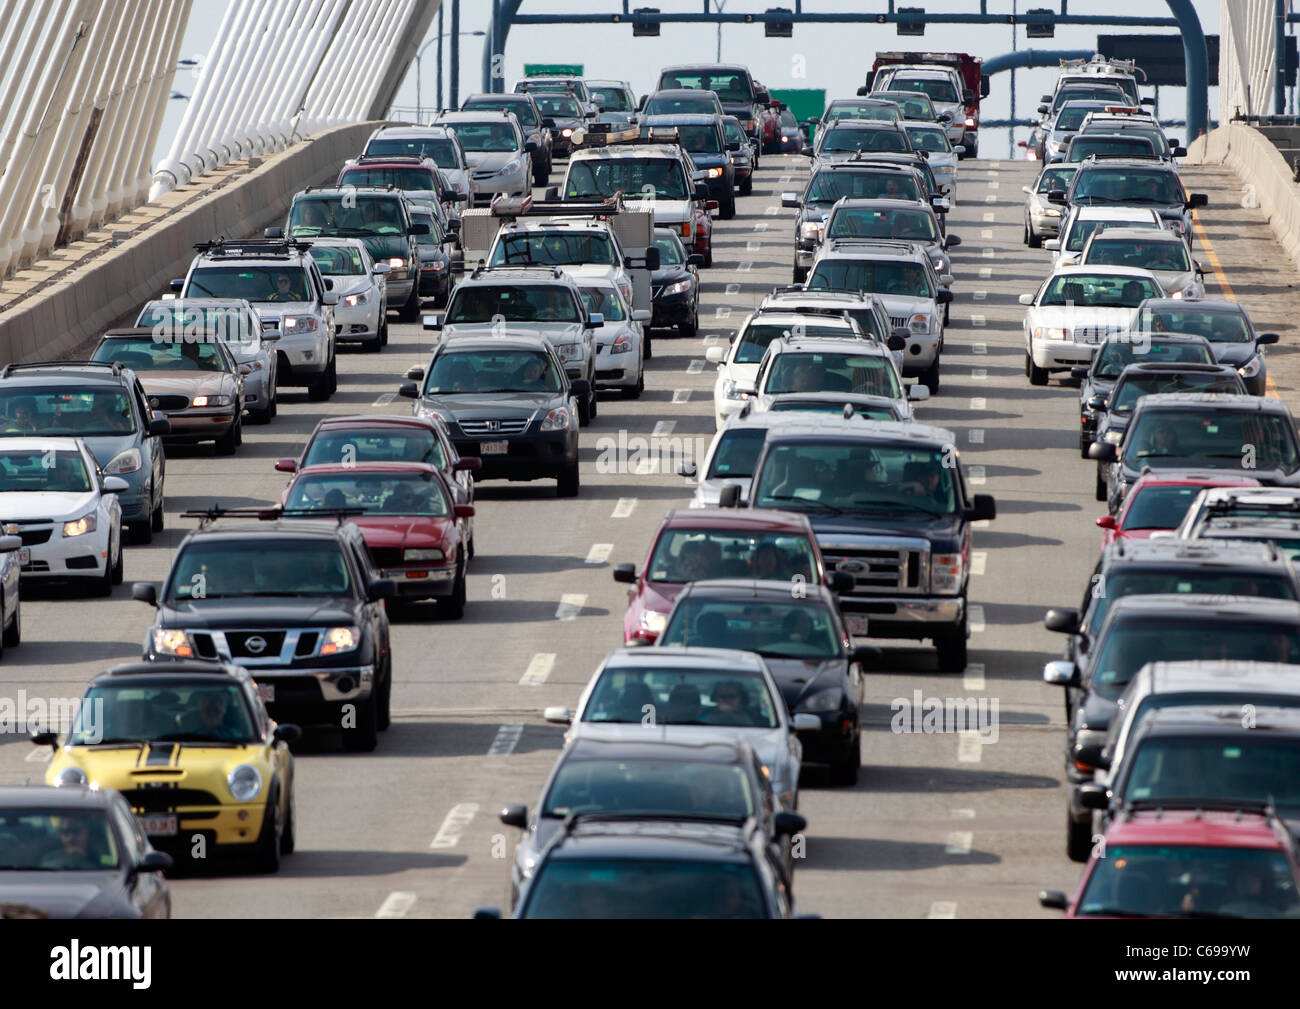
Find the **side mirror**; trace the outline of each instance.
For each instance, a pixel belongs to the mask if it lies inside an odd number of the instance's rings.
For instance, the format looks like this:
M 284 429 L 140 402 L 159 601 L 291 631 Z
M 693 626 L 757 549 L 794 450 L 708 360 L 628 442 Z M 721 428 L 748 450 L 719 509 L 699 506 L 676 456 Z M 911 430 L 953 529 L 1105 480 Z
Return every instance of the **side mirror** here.
M 1178 158 L 1186 157 L 1188 152 L 1183 146 L 1172 146 L 1171 157 Z
M 116 476 L 109 476 L 104 479 L 103 485 L 103 489 L 106 493 L 113 494 L 120 494 L 129 490 L 129 484 L 121 478 Z
M 1067 195 L 1065 190 L 1050 190 L 1047 195 L 1048 202 L 1057 205 L 1067 205 Z
M 800 833 L 807 828 L 807 819 L 798 813 L 784 811 L 775 813 L 773 820 L 773 831 L 778 836 L 792 836 Z
M 916 384 L 909 387 L 907 391 L 907 398 L 909 402 L 921 402 L 930 399 L 930 390 L 928 386 L 921 384 Z
M 636 107 L 638 111 L 643 111 L 649 96 L 648 93 L 640 96 Z
M 321 302 L 323 305 L 330 306 L 337 305 L 340 299 L 338 295 L 331 292 L 327 292 L 322 295 Z
M 182 291 L 184 284 L 184 278 L 175 278 L 171 280 L 169 285 L 172 290 L 178 292 Z
M 273 734 L 273 738 L 277 741 L 282 741 L 288 743 L 295 742 L 301 738 L 302 734 L 302 730 L 299 725 L 288 723 L 278 724 Z
M 700 254 L 692 254 L 687 257 L 687 265 L 699 268 L 704 266 L 705 262 L 705 257 Z
M 1050 685 L 1067 686 L 1077 686 L 1079 683 L 1078 668 L 1073 662 L 1059 660 L 1046 663 L 1043 669 L 1042 675 L 1044 682 Z
M 479 471 L 482 467 L 482 458 L 474 456 L 461 456 L 453 466 L 453 470 L 457 472 L 466 471 Z
M 1084 809 L 1104 811 L 1110 806 L 1106 786 L 1096 783 L 1085 783 L 1080 786 L 1079 793 L 1079 802 Z M 1098 751 L 1097 755 L 1100 760 L 1099 747 L 1092 745 L 1076 747 L 1075 752 L 1075 760 L 1096 767 L 1090 760 L 1084 759 L 1080 756 L 1082 751 Z
M 457 190 L 444 188 L 439 191 L 440 202 L 445 203 L 457 202 L 460 198 L 460 194 Z
M 907 337 L 899 334 L 896 332 L 888 337 L 886 344 L 888 350 L 901 352 L 905 350 L 907 346 Z
M 945 112 L 943 113 L 939 113 L 936 117 L 936 121 L 942 123 L 951 123 L 952 119 L 952 114 Z
M 706 349 L 706 362 L 720 365 L 724 363 L 726 358 L 726 348 L 713 346 Z
M 1095 525 L 1100 528 L 1108 530 L 1114 530 L 1118 527 L 1115 516 L 1109 515 L 1105 515 L 1095 519 Z
M 263 330 L 260 336 L 261 341 L 265 343 L 272 343 L 281 340 L 283 335 L 279 329 Z
M 503 824 L 521 829 L 527 829 L 527 806 L 519 804 L 511 804 L 502 808 L 499 814 L 499 819 Z
M 980 80 L 980 94 L 981 98 L 990 96 L 991 91 L 991 81 L 989 75 L 981 75 Z
M 822 728 L 821 720 L 817 715 L 804 713 L 792 715 L 791 724 L 791 732 L 819 732 Z
M 1280 340 L 1279 334 L 1270 332 L 1259 334 L 1256 339 L 1256 345 L 1277 344 Z
M 791 192 L 783 192 L 781 195 L 781 206 L 784 208 L 799 209 L 801 204 L 797 193 Z
M 157 607 L 157 589 L 153 582 L 135 582 L 132 587 L 132 600 L 139 601 Z
M 555 129 L 556 123 L 553 117 L 544 117 L 541 122 L 542 126 L 549 129 Z
M 49 730 L 38 730 L 31 733 L 30 739 L 33 744 L 37 746 L 46 746 L 57 747 L 58 736 L 56 732 Z
M 635 566 L 630 563 L 621 563 L 614 566 L 612 570 L 613 578 L 616 582 L 628 584 L 635 584 L 637 580 L 637 576 Z
M 661 254 L 660 249 L 656 246 L 651 245 L 646 250 L 644 258 L 644 269 L 654 272 L 661 268 Z
M 1049 109 L 1047 105 L 1043 104 L 1038 106 L 1036 110 L 1038 114 L 1042 115 L 1046 115 L 1048 113 Z
M 967 512 L 967 518 L 971 521 L 977 521 L 992 520 L 996 518 L 996 506 L 995 499 L 992 495 L 984 494 L 974 494 L 972 506 Z
M 952 146 L 951 152 L 956 155 L 961 155 L 965 153 L 966 149 L 965 145 L 959 145 Z
M 269 227 L 264 229 L 264 237 L 268 239 L 284 239 L 284 232 L 282 227 Z
M 1043 890 L 1039 892 L 1038 899 L 1041 906 L 1049 909 L 1068 910 L 1068 901 L 1066 896 L 1063 892 L 1055 890 Z
M 412 223 L 407 233 L 412 236 L 423 236 L 431 233 L 429 224 L 422 221 Z
M 864 97 L 870 93 L 870 88 L 865 85 L 857 88 L 855 92 L 855 96 Z
M 1033 191 L 1032 187 L 1028 186 L 1022 186 L 1022 192 L 1028 195 L 1032 195 Z
M 1080 616 L 1078 610 L 1070 608 L 1051 608 L 1046 613 L 1044 623 L 1046 629 L 1058 633 L 1073 634 L 1078 632 Z
M 1155 103 L 1154 98 L 1150 97 L 1140 98 L 1140 105 L 1154 107 Z
M 719 498 L 719 508 L 735 508 L 739 507 L 740 497 L 740 487 L 735 484 L 729 484 L 721 490 Z
M 953 293 L 946 288 L 941 288 L 936 292 L 935 299 L 937 304 L 950 304 L 953 300 Z
M 162 872 L 172 868 L 174 863 L 172 856 L 164 852 L 153 850 L 146 854 L 136 866 L 138 872 Z
M 159 437 L 167 435 L 171 433 L 171 425 L 169 420 L 165 418 L 154 418 L 149 421 L 147 428 L 148 434 L 152 437 Z
M 962 103 L 968 106 L 975 103 L 975 99 L 974 92 L 970 89 L 963 89 L 962 94 Z
M 372 274 L 378 276 L 383 276 L 389 274 L 391 271 L 391 264 L 384 262 L 386 263 L 376 263 L 371 270 Z
M 950 274 L 941 274 L 938 279 L 941 286 L 946 288 L 951 286 L 954 281 L 954 277 Z
M 1079 380 L 1086 380 L 1089 374 L 1089 367 L 1076 365 L 1070 368 L 1069 374 L 1072 379 Z
M 252 373 L 252 367 L 247 364 L 241 364 L 238 369 L 238 374 L 242 376 L 246 376 Z
M 1099 743 L 1088 743 L 1086 744 L 1076 744 L 1073 750 L 1073 758 L 1076 763 L 1086 765 L 1095 769 L 1108 770 L 1110 762 L 1102 754 L 1103 745 Z M 1100 791 L 1101 806 L 1087 806 L 1089 789 L 1085 784 L 1081 789 L 1080 798 L 1084 808 L 1095 809 L 1105 809 L 1109 805 L 1104 787 L 1094 785 L 1093 788 Z
M 527 152 L 532 153 L 537 150 L 537 143 L 530 139 L 525 141 L 524 147 Z
M 559 186 L 549 186 L 545 192 L 545 200 L 548 202 L 555 202 L 560 200 Z
M 1107 442 L 1093 442 L 1088 449 L 1088 458 L 1100 462 L 1114 462 L 1118 457 L 1117 447 Z
M 729 141 L 727 144 L 727 150 L 730 152 L 738 152 L 741 147 L 740 143 L 737 141 Z
M 1108 400 L 1106 396 L 1100 394 L 1090 397 L 1087 403 L 1088 409 L 1095 411 L 1102 411 L 1106 409 Z
M 827 587 L 838 595 L 851 593 L 856 587 L 856 578 L 851 574 L 844 571 L 835 570 L 827 573 Z
M 551 706 L 544 709 L 543 717 L 545 721 L 558 724 L 571 724 L 573 717 L 569 708 L 562 706 Z
M 500 909 L 488 907 L 481 907 L 474 910 L 473 915 L 473 919 L 478 920 L 482 919 L 499 920 L 501 917 Z
M 945 249 L 951 249 L 959 246 L 962 244 L 962 240 L 959 235 L 951 234 L 945 237 L 944 246 Z
M 396 581 L 392 579 L 380 578 L 373 581 L 370 586 L 370 599 L 377 600 L 395 598 L 398 594 L 398 587 Z
M 427 331 L 437 331 L 442 329 L 442 316 L 438 314 L 429 314 L 422 317 L 422 328 Z
M 686 478 L 696 478 L 698 475 L 698 467 L 695 461 L 687 460 L 678 465 L 677 475 Z
M 398 391 L 399 396 L 405 398 L 417 399 L 421 396 L 418 384 L 414 382 L 408 382 L 400 385 Z
M 454 509 L 455 518 L 471 518 L 475 516 L 476 512 L 475 506 L 471 505 L 456 505 Z
M 715 200 L 707 200 L 705 206 L 708 211 L 715 211 L 720 209 L 720 202 Z
M 22 548 L 22 540 L 20 536 L 16 535 L 4 535 L 0 537 L 0 553 L 12 553 Z M 119 478 L 108 478 L 111 479 L 121 479 Z
M 570 392 L 573 396 L 582 397 L 589 395 L 592 390 L 591 383 L 585 379 L 578 379 L 570 381 Z
M 1203 193 L 1191 193 L 1186 205 L 1188 209 L 1203 207 L 1208 205 L 1208 196 Z
M 411 381 L 420 382 L 424 377 L 424 369 L 419 367 L 412 367 L 405 373 L 405 378 Z
M 814 151 L 811 146 L 805 145 L 800 150 L 800 154 L 806 157 L 813 157 Z
M 707 200 L 709 195 L 707 186 L 702 184 L 697 184 L 694 188 L 695 199 L 700 200 Z
M 648 323 L 652 321 L 653 317 L 653 311 L 646 309 L 640 309 L 631 311 L 631 321 L 641 323 Z

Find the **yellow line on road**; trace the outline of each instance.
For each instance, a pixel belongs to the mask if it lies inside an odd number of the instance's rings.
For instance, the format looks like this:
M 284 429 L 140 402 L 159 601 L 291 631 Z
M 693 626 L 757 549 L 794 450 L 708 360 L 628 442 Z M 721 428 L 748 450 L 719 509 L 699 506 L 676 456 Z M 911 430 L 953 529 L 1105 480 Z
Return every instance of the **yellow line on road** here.
M 1222 266 L 1212 243 L 1204 227 L 1200 221 L 1198 213 L 1193 210 L 1192 217 L 1192 222 L 1198 239 L 1204 248 L 1212 270 L 1225 298 L 1231 301 L 1237 300 L 1234 292 L 1224 273 Z M 1271 374 L 1266 379 L 1266 395 L 1273 398 L 1279 398 L 1276 386 Z

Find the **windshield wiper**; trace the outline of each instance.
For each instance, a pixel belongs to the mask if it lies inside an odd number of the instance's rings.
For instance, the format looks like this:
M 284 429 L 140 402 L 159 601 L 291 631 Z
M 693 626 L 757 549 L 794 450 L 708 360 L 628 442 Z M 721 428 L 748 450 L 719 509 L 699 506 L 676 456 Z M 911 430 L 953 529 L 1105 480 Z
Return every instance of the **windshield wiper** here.
M 836 514 L 842 514 L 843 510 L 837 507 L 824 502 L 792 495 L 768 495 L 766 499 L 774 501 L 785 501 L 807 506 L 821 508 Z
M 884 512 L 915 511 L 936 517 L 944 517 L 946 513 L 936 511 L 908 503 L 872 502 L 860 505 L 855 503 L 853 510 L 860 512 L 868 512 L 877 511 Z
M 232 740 L 212 735 L 197 733 L 177 732 L 157 736 L 150 740 L 151 743 L 162 742 L 194 742 L 213 743 L 231 747 L 245 745 L 252 740 Z

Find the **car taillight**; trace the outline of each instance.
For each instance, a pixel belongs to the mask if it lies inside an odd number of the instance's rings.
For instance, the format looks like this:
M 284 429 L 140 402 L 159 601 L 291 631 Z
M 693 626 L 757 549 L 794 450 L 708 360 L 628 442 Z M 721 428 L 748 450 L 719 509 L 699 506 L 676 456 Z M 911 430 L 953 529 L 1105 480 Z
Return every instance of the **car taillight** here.
M 683 222 L 681 226 L 681 237 L 690 237 L 692 230 L 692 226 L 691 222 Z

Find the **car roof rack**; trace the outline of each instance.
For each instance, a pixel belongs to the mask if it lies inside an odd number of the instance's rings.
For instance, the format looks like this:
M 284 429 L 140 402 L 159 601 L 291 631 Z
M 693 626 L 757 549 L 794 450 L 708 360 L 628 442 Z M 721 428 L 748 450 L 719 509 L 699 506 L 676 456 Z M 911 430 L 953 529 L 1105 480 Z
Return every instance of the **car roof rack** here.
M 367 513 L 361 508 L 317 509 L 291 509 L 276 505 L 257 507 L 222 507 L 218 502 L 205 509 L 193 509 L 182 512 L 180 518 L 199 519 L 199 528 L 204 528 L 219 520 L 237 518 L 251 518 L 263 521 L 272 521 L 284 518 L 336 518 L 341 526 L 347 518 Z
M 1103 153 L 1099 152 L 1090 154 L 1083 161 L 1124 160 L 1135 160 L 1159 162 L 1169 162 L 1168 158 L 1155 153 L 1150 154 L 1140 153 Z
M 595 123 L 576 131 L 571 140 L 575 147 L 588 148 L 657 144 L 680 145 L 680 132 L 676 126 L 638 126 L 628 127 L 623 124 L 609 123 Z
M 363 154 L 351 160 L 353 165 L 361 165 L 383 163 L 408 164 L 422 165 L 430 159 L 420 155 L 371 155 Z
M 298 254 L 305 253 L 312 247 L 312 243 L 293 238 L 273 239 L 251 239 L 229 240 L 222 238 L 194 244 L 193 248 L 199 253 L 211 257 L 218 257 L 248 259 L 267 258 L 283 258 Z
M 597 201 L 535 201 L 532 196 L 512 197 L 497 193 L 490 205 L 490 212 L 493 217 L 511 219 L 523 217 L 585 217 L 602 218 L 616 215 L 625 211 L 623 192 L 619 191 L 605 199 Z
M 120 376 L 124 370 L 122 365 L 118 362 L 105 362 L 86 360 L 65 360 L 55 361 L 12 363 L 6 364 L 0 374 L 0 378 L 5 378 L 20 370 L 34 370 L 50 368 L 95 368 L 109 370 L 114 376 Z
M 1126 819 L 1131 819 L 1135 813 L 1143 811 L 1155 811 L 1158 816 L 1165 812 L 1194 810 L 1197 816 L 1206 811 L 1222 811 L 1236 813 L 1239 821 L 1248 813 L 1276 818 L 1276 805 L 1272 797 L 1263 800 L 1183 797 L 1126 799 L 1122 808 Z

